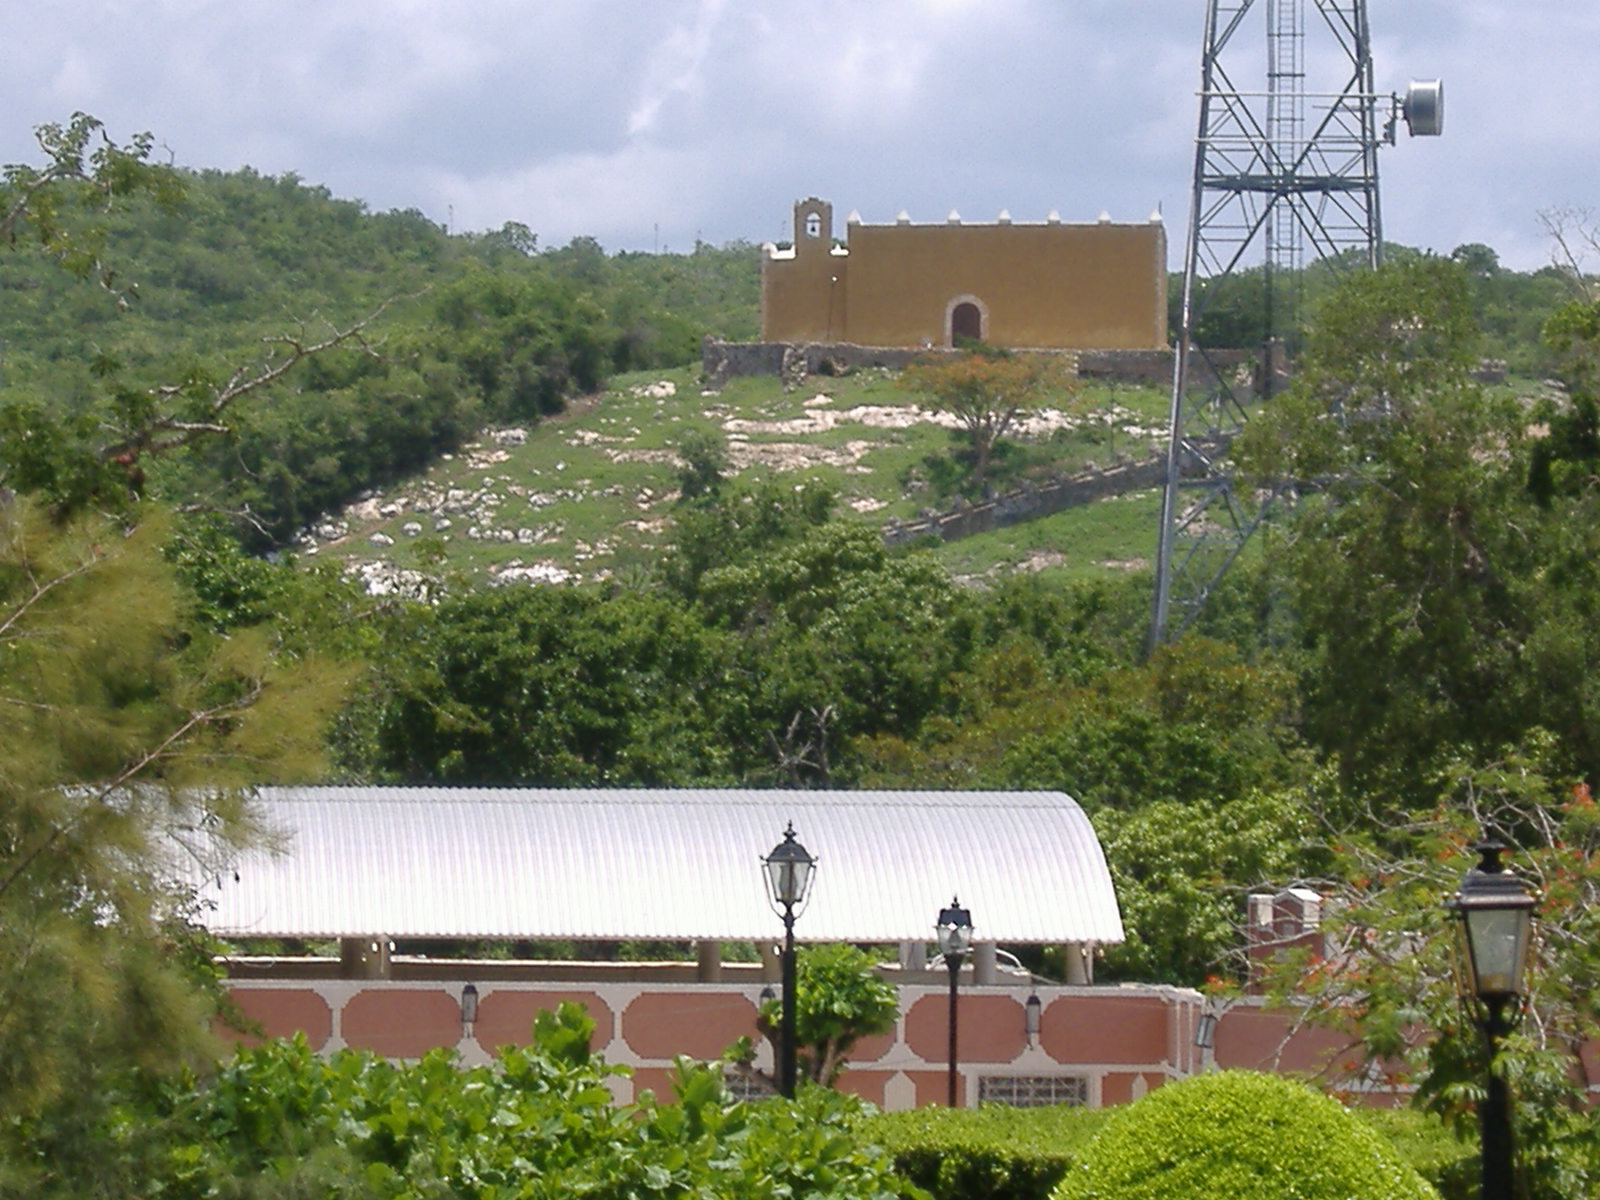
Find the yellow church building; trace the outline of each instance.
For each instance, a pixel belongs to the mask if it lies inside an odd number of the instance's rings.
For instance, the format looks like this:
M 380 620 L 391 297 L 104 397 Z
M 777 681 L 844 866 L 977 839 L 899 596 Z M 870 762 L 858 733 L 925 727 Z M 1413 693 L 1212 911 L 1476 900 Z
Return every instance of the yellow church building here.
M 1004 212 L 995 223 L 966 224 L 954 212 L 943 224 L 913 224 L 904 213 L 891 225 L 868 225 L 852 213 L 843 243 L 834 240 L 831 203 L 812 197 L 795 204 L 793 245 L 762 247 L 762 342 L 828 342 L 887 347 L 951 347 L 962 336 L 1016 349 L 1161 350 L 1167 346 L 1166 231 L 1158 213 L 1143 223 L 1064 223 L 1054 216 L 1042 223 L 1013 222 Z

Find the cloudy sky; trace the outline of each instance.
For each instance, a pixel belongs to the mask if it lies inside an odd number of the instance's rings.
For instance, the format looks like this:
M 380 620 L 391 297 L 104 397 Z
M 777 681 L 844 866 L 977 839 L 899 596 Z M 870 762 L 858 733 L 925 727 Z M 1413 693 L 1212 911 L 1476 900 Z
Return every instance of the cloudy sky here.
M 12 7 L 0 47 L 0 161 L 33 160 L 32 126 L 82 110 L 101 118 L 118 138 L 149 129 L 179 165 L 292 173 L 377 209 L 415 208 L 460 232 L 522 221 L 549 247 L 588 234 L 610 249 L 690 249 L 697 237 L 713 243 L 786 238 L 794 200 L 817 194 L 869 221 L 940 220 L 953 208 L 969 220 L 1040 219 L 1054 209 L 1066 220 L 1141 219 L 1161 207 L 1177 248 L 1187 221 L 1204 0 L 421 0 L 53 0 Z M 1600 207 L 1600 7 L 1583 0 L 1369 0 L 1378 89 L 1403 91 L 1409 78 L 1445 79 L 1446 135 L 1385 148 L 1381 166 L 1385 231 L 1389 239 L 1445 252 L 1466 241 L 1492 244 L 1507 265 L 1531 270 L 1550 258 L 1538 213 L 1557 207 Z M 1265 1 L 1249 17 L 1265 25 Z

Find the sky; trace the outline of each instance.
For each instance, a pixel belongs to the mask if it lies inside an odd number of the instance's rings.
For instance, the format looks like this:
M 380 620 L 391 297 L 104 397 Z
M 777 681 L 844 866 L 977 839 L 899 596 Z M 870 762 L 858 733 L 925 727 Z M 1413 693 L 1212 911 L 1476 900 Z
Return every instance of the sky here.
M 903 210 L 915 221 L 992 221 L 1004 209 L 1015 219 L 1140 220 L 1161 211 L 1177 263 L 1188 222 L 1205 0 L 369 0 L 54 0 L 11 7 L 0 52 L 0 162 L 38 161 L 32 128 L 87 111 L 119 140 L 149 130 L 165 159 L 186 167 L 293 174 L 377 211 L 414 208 L 456 233 L 524 223 L 546 248 L 588 235 L 610 250 L 690 251 L 695 243 L 787 239 L 795 200 L 813 195 L 832 201 L 841 236 L 845 213 L 887 223 Z M 1383 149 L 1380 173 L 1385 238 L 1443 253 L 1474 241 L 1495 247 L 1506 266 L 1528 271 L 1551 261 L 1540 213 L 1600 206 L 1600 5 L 1574 0 L 1368 0 L 1378 91 L 1403 93 L 1409 79 L 1444 79 L 1445 134 Z M 1230 66 L 1237 88 L 1264 86 L 1264 57 Z M 1318 0 L 1302 0 L 1313 61 Z M 1264 29 L 1267 0 L 1258 0 L 1245 20 Z

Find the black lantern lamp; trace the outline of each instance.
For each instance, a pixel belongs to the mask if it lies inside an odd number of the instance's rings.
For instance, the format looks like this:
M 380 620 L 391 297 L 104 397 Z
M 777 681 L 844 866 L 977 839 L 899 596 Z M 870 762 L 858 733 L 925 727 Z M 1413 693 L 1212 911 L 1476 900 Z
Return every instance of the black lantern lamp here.
M 958 1020 L 957 1015 L 957 980 L 963 961 L 971 947 L 973 927 L 969 910 L 961 907 L 958 898 L 953 898 L 951 905 L 939 913 L 936 929 L 937 940 L 949 973 L 947 1102 L 949 1107 L 955 1107 L 957 1103 Z
M 1512 1200 L 1514 1183 L 1514 1157 L 1509 1086 L 1495 1060 L 1500 1040 L 1515 1024 L 1525 992 L 1525 974 L 1532 943 L 1534 909 L 1537 902 L 1522 880 L 1499 861 L 1507 846 L 1489 836 L 1472 848 L 1481 855 L 1479 863 L 1466 872 L 1456 894 L 1446 903 L 1459 921 L 1465 970 L 1464 990 L 1481 1005 L 1479 1022 L 1485 1035 L 1489 1064 L 1485 1095 L 1479 1111 L 1482 1153 L 1481 1195 L 1484 1200 Z
M 808 898 L 817 860 L 796 839 L 792 821 L 787 827 L 783 839 L 763 861 L 769 898 L 780 915 L 796 913 L 803 908 Z
M 798 841 L 791 821 L 787 827 L 783 839 L 763 861 L 765 878 L 770 901 L 784 921 L 785 941 L 782 959 L 782 1006 L 779 1063 L 779 1090 L 786 1097 L 793 1097 L 796 1081 L 795 970 L 794 921 L 806 903 L 815 874 L 816 860 Z
M 1507 1019 L 1512 1017 L 1524 991 L 1524 979 L 1532 941 L 1533 914 L 1537 901 L 1521 880 L 1499 862 L 1507 846 L 1490 838 L 1473 846 L 1481 860 L 1464 875 L 1458 891 L 1448 903 L 1461 923 L 1467 990 L 1481 1001 L 1504 1033 Z
M 473 1028 L 478 1018 L 479 998 L 479 991 L 473 983 L 469 982 L 462 989 L 460 1000 L 460 1016 L 463 1029 L 463 1038 L 472 1036 Z

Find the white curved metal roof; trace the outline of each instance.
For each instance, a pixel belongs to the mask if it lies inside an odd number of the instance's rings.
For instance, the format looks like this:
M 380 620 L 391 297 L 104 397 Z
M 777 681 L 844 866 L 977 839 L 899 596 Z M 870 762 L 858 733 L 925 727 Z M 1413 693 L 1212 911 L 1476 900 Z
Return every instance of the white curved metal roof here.
M 956 896 L 971 911 L 977 937 L 1006 943 L 1117 942 L 1123 937 L 1120 915 L 1101 847 L 1082 809 L 1061 792 L 802 791 L 655 789 L 469 789 L 351 787 L 259 789 L 261 815 L 283 838 L 282 852 L 252 851 L 204 882 L 205 924 L 221 936 L 398 936 L 402 937 L 759 940 L 782 928 L 765 895 L 761 863 L 792 820 L 798 840 L 819 860 L 810 902 L 795 925 L 798 940 L 877 942 L 928 939 L 939 909 Z

